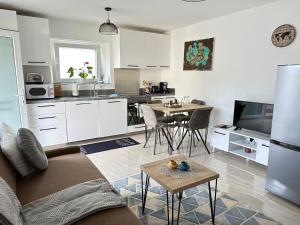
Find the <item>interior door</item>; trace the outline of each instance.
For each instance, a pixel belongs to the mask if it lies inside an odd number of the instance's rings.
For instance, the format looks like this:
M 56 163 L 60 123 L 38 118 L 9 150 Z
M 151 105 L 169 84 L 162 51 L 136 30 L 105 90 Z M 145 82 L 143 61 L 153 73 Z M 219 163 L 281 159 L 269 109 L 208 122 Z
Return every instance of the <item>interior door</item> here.
M 4 122 L 15 129 L 22 127 L 27 127 L 27 117 L 25 104 L 23 75 L 21 63 L 19 36 L 17 32 L 0 30 L 0 125 Z

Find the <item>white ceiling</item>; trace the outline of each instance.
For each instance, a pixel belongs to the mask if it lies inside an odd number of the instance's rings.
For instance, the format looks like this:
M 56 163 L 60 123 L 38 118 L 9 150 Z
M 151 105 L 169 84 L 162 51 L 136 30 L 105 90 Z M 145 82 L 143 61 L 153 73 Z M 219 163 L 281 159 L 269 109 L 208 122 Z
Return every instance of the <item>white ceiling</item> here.
M 106 20 L 106 13 L 103 9 L 107 6 L 112 7 L 111 20 L 119 26 L 132 27 L 137 27 L 149 29 L 165 31 L 170 30 L 209 19 L 221 16 L 276 1 L 277 0 L 207 0 L 204 2 L 192 3 L 184 2 L 181 0 L 0 0 L 0 8 L 13 9 L 23 14 L 53 18 L 65 19 L 69 20 L 101 23 Z

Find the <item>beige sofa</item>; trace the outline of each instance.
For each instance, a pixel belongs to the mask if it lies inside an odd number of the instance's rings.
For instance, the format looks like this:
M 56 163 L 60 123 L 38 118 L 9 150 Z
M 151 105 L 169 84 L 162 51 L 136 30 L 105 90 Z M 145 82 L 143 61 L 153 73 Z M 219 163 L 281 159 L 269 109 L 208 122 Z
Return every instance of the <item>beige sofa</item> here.
M 104 177 L 99 171 L 85 155 L 80 153 L 79 147 L 69 147 L 65 148 L 52 150 L 46 152 L 49 164 L 48 169 L 43 172 L 24 178 L 20 178 L 15 172 L 8 161 L 2 153 L 0 148 L 0 175 L 10 186 L 16 193 L 22 205 L 26 204 L 55 192 L 62 190 L 73 185 L 87 181 Z M 110 209 L 93 214 L 74 224 L 79 225 L 141 225 L 141 223 L 138 219 L 128 207 L 121 207 L 123 208 Z

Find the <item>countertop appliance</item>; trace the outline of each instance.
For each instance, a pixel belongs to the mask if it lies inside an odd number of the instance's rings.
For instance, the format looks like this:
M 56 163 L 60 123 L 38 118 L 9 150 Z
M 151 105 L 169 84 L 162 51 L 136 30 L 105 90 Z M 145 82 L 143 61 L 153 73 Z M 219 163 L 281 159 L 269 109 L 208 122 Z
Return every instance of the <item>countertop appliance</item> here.
M 242 101 L 236 100 L 235 102 L 234 111 L 233 126 L 235 126 L 237 130 L 238 129 L 244 128 L 245 129 L 256 131 L 268 134 L 272 133 L 271 132 L 272 123 L 273 109 L 273 104 L 269 104 L 254 102 Z
M 300 165 L 300 106 L 299 102 L 300 96 L 300 65 L 287 65 L 283 66 L 279 66 L 278 71 L 277 82 L 274 101 L 274 108 L 270 146 L 269 159 L 267 173 L 266 189 L 271 192 L 299 205 L 300 205 L 300 181 L 299 177 Z
M 160 93 L 164 93 L 164 94 L 168 93 L 168 83 L 166 82 L 161 82 L 159 83 Z
M 27 73 L 26 76 L 26 84 L 42 84 L 44 83 L 44 79 L 42 74 L 41 73 L 31 72 L 32 73 Z
M 159 93 L 159 87 L 157 86 L 152 86 L 151 89 L 151 93 L 154 94 Z
M 25 88 L 26 90 L 26 99 L 50 99 L 54 98 L 54 85 L 52 84 L 26 84 Z

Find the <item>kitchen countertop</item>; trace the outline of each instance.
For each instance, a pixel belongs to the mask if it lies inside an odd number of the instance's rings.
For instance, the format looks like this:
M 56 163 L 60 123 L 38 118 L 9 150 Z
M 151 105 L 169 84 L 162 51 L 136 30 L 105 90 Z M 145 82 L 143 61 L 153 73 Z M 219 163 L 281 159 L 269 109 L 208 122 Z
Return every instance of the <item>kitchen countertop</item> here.
M 87 96 L 69 97 L 64 97 L 51 99 L 47 99 L 27 100 L 26 103 L 27 104 L 46 103 L 63 102 L 82 101 L 97 100 L 117 99 L 125 99 L 123 98 L 130 99 L 134 99 L 147 98 L 163 96 L 173 96 L 176 94 L 170 94 L 172 93 L 168 94 L 155 94 L 145 95 L 147 94 L 141 95 L 101 95 L 94 97 Z

